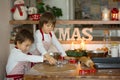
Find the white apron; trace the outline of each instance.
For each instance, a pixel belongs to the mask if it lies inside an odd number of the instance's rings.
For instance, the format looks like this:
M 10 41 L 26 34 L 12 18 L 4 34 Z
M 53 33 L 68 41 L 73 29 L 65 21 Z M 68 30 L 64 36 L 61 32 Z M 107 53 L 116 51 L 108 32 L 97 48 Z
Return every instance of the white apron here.
M 48 51 L 50 47 L 52 42 L 48 42 L 44 40 L 44 36 L 42 30 L 40 28 L 40 32 L 42 35 L 42 41 L 43 45 L 46 50 L 47 51 Z M 36 55 L 41 55 L 41 54 L 36 47 L 35 44 L 33 44 L 34 50 L 29 53 Z M 52 39 L 52 34 L 50 32 L 49 34 L 51 37 Z
M 24 73 L 30 69 L 29 64 L 30 66 L 30 62 L 18 62 L 18 63 L 10 73 L 6 75 L 6 80 L 23 80 Z

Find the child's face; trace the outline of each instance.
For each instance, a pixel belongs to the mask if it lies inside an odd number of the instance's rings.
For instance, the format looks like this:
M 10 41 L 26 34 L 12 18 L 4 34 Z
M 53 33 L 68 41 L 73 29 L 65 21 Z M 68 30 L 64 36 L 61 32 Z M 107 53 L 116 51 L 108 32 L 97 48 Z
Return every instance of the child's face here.
M 43 32 L 47 34 L 51 32 L 52 30 L 53 32 L 54 26 L 52 23 L 46 23 L 48 24 L 44 24 L 42 28 Z
M 19 49 L 24 53 L 28 51 L 31 45 L 32 44 L 30 40 L 25 40 L 25 41 L 21 43 L 17 42 L 17 45 L 18 49 Z

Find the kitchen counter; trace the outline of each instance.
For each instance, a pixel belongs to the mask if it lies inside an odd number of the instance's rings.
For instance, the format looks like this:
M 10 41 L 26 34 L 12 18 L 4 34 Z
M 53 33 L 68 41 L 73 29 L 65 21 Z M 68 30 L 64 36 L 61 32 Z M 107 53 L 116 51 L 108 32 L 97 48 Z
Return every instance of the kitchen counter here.
M 92 80 L 120 80 L 120 69 L 104 69 L 96 70 L 96 72 L 86 73 L 80 74 L 79 71 L 77 71 L 75 64 L 71 64 L 69 63 L 62 66 L 64 67 L 60 67 L 47 64 L 43 63 L 38 63 L 40 64 L 37 64 L 31 68 L 28 72 L 26 72 L 24 76 L 24 80 L 78 80 L 82 79 L 83 80 L 89 80 L 87 79 Z M 82 67 L 82 69 L 87 69 L 91 70 L 88 68 Z

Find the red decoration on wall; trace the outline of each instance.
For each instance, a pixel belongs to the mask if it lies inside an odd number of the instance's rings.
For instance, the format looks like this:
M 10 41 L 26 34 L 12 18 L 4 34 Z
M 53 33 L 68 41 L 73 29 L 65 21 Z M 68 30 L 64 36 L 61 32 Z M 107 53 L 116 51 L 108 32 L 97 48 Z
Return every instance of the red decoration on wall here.
M 42 15 L 39 14 L 33 14 L 29 15 L 30 20 L 36 21 L 40 20 L 40 16 Z
M 119 10 L 117 8 L 113 8 L 111 11 L 111 20 L 118 20 L 118 16 Z

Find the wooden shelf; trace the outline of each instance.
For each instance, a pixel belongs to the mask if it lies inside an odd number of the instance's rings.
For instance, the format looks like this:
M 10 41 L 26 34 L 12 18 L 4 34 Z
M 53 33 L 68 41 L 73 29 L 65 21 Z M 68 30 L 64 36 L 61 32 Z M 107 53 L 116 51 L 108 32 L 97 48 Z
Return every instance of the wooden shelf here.
M 59 20 L 58 23 L 61 24 L 120 24 L 120 21 L 107 21 L 95 20 Z
M 11 20 L 8 22 L 12 25 L 19 24 L 38 24 L 40 22 L 38 21 L 26 20 Z
M 108 21 L 94 20 L 59 20 L 58 19 L 57 24 L 120 24 L 120 21 Z M 13 25 L 16 24 L 38 24 L 39 22 L 39 21 L 25 20 L 12 20 L 8 22 Z
M 70 40 L 68 41 L 60 41 L 61 44 L 71 44 L 71 42 L 74 42 L 74 44 L 80 44 L 80 40 L 74 41 L 76 40 Z M 104 41 L 87 41 L 86 44 L 104 44 Z M 120 41 L 112 41 L 109 43 L 115 43 L 120 44 Z M 10 44 L 14 44 L 14 41 L 10 41 Z
M 97 24 L 119 24 L 120 26 L 120 21 L 108 21 L 94 20 L 57 20 L 57 24 L 94 24 L 92 25 Z M 39 21 L 25 20 L 12 20 L 8 22 L 12 25 L 19 24 L 38 24 L 39 22 Z M 99 38 L 95 38 L 99 40 L 96 41 L 96 40 L 89 42 L 87 43 L 89 44 L 93 44 L 91 43 L 96 44 L 101 44 L 104 42 Z M 120 43 L 119 39 L 120 40 L 119 38 L 120 38 L 120 37 L 116 37 L 117 38 L 114 38 L 113 42 L 115 42 Z M 71 41 L 59 41 L 63 44 L 67 44 L 71 43 Z M 120 29 L 118 26 L 118 28 L 113 27 L 113 28 L 110 29 Z M 76 43 L 81 43 L 78 41 L 76 41 Z M 100 27 L 95 28 L 98 29 L 96 28 L 100 29 L 102 27 L 98 28 Z M 97 41 L 100 40 L 102 41 Z M 103 26 L 102 28 L 104 28 Z M 12 43 L 11 41 L 10 43 Z
M 61 44 L 71 44 L 71 42 L 74 42 L 74 44 L 80 44 L 81 43 L 79 39 L 79 41 L 72 40 L 68 40 L 70 41 L 60 41 Z M 104 41 L 86 41 L 86 44 L 105 44 Z M 120 44 L 120 41 L 110 41 L 110 44 L 115 43 Z

